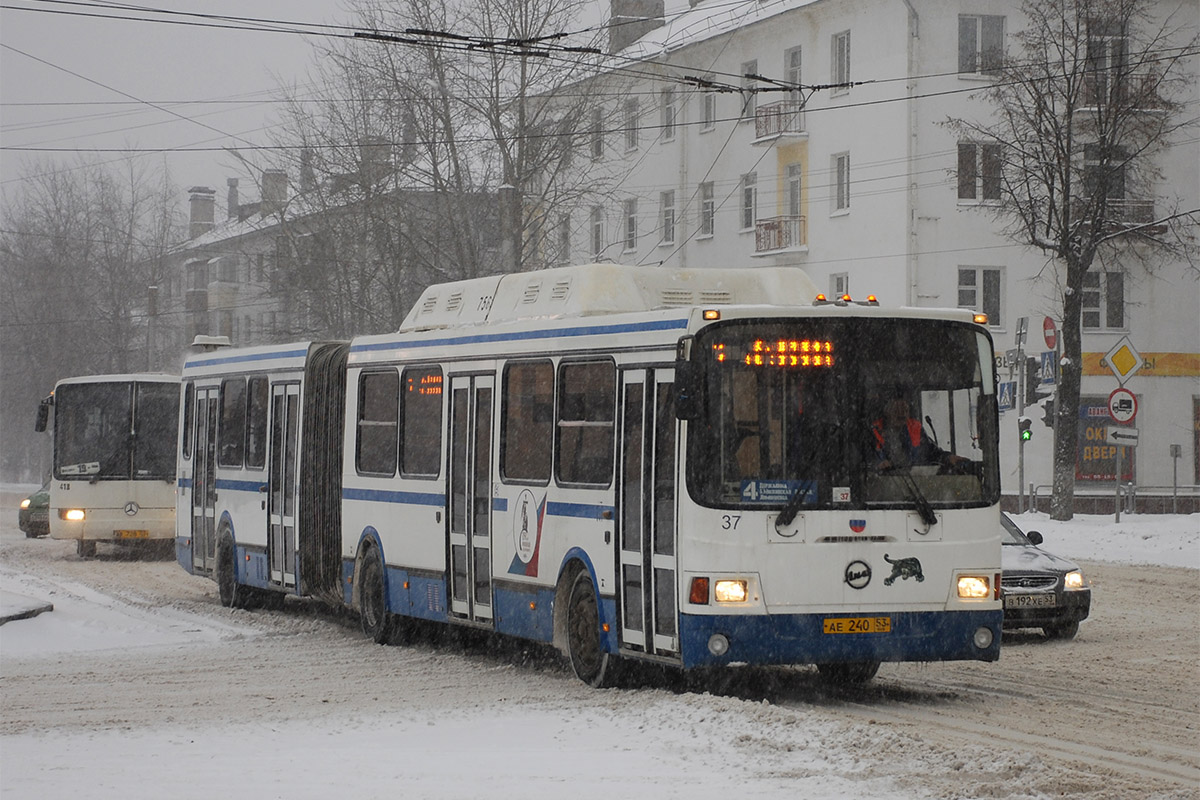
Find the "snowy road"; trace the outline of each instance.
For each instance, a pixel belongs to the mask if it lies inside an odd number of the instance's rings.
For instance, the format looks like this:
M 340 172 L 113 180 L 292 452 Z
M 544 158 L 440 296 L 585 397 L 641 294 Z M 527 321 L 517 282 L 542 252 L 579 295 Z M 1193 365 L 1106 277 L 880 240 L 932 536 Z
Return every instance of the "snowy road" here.
M 54 612 L 0 627 L 0 793 L 4 798 L 327 797 L 333 792 L 364 798 L 415 794 L 427 798 L 582 797 L 727 798 L 731 796 L 830 798 L 1200 798 L 1200 570 L 1084 562 L 1094 587 L 1093 617 L 1074 642 L 1045 642 L 1035 635 L 1006 637 L 1000 663 L 884 665 L 873 685 L 835 692 L 819 684 L 812 669 L 740 670 L 733 680 L 694 683 L 644 673 L 634 687 L 598 692 L 585 687 L 547 650 L 510 643 L 496 649 L 485 638 L 426 635 L 412 645 L 382 648 L 362 639 L 355 619 L 292 600 L 282 612 L 233 612 L 220 608 L 213 583 L 187 575 L 171 561 L 121 560 L 102 547 L 96 561 L 79 562 L 70 543 L 22 538 L 6 495 L 0 527 L 0 589 L 41 594 L 56 604 Z

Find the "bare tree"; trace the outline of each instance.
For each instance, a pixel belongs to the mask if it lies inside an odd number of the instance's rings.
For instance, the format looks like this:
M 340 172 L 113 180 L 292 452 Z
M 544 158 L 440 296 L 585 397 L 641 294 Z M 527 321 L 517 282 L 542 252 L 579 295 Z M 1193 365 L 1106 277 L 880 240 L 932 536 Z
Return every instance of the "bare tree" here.
M 308 255 L 300 254 L 297 264 L 308 263 L 299 283 L 332 330 L 376 330 L 397 325 L 426 284 L 556 263 L 547 230 L 552 209 L 569 206 L 585 178 L 574 170 L 569 182 L 563 167 L 571 162 L 584 109 L 592 107 L 585 92 L 559 90 L 576 84 L 588 70 L 592 53 L 566 49 L 561 35 L 573 29 L 587 4 L 576 0 L 491 0 L 482 4 L 416 0 L 360 0 L 352 6 L 361 37 L 337 42 L 319 52 L 307 86 L 283 91 L 289 101 L 279 141 L 290 155 L 289 172 L 301 178 L 293 215 L 307 218 L 306 226 L 289 225 L 288 238 L 305 235 Z
M 0 422 L 4 430 L 5 466 L 14 467 L 33 454 L 30 433 L 36 402 L 50 390 L 58 377 L 163 368 L 162 354 L 149 352 L 150 287 L 162 282 L 163 255 L 175 232 L 172 198 L 175 194 L 165 174 L 127 162 L 115 170 L 84 159 L 75 164 L 33 163 L 24 171 L 19 190 L 4 199 L 4 230 L 0 237 L 0 280 L 6 288 L 0 295 L 0 352 L 4 353 L 0 371 Z
M 989 53 L 991 86 L 981 93 L 995 110 L 990 120 L 950 119 L 949 125 L 984 148 L 983 182 L 993 181 L 1001 199 L 990 209 L 1001 219 L 1008 237 L 1045 253 L 1061 305 L 1063 354 L 1056 399 L 1052 517 L 1063 521 L 1072 517 L 1081 376 L 1081 314 L 1086 274 L 1093 268 L 1119 272 L 1135 262 L 1150 271 L 1165 259 L 1183 259 L 1195 269 L 1194 227 L 1200 219 L 1200 209 L 1182 208 L 1169 198 L 1155 200 L 1153 188 L 1162 179 L 1156 158 L 1195 120 L 1180 119 L 1181 98 L 1189 83 L 1185 65 L 1196 57 L 1195 19 L 1188 19 L 1188 4 L 1180 5 L 1176 17 L 1154 18 L 1153 11 L 1162 4 L 1147 0 L 1028 0 L 1022 5 L 1025 27 L 1014 35 L 1017 47 L 1004 58 Z M 959 179 L 975 180 L 974 161 L 960 163 Z

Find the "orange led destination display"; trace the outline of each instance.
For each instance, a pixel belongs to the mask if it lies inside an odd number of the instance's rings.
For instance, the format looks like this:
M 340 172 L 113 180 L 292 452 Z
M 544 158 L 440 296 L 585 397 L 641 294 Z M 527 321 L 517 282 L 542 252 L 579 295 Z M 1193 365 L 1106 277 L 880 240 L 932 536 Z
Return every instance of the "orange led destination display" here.
M 419 380 L 412 375 L 407 375 L 406 380 L 408 393 L 416 392 L 419 395 L 441 395 L 442 391 L 442 376 L 440 372 L 420 374 Z
M 713 345 L 714 358 L 718 362 L 738 362 L 755 367 L 802 368 L 811 367 L 830 367 L 834 366 L 833 343 L 828 340 L 804 339 L 780 339 L 776 340 L 756 339 L 746 345 L 729 345 L 718 343 Z

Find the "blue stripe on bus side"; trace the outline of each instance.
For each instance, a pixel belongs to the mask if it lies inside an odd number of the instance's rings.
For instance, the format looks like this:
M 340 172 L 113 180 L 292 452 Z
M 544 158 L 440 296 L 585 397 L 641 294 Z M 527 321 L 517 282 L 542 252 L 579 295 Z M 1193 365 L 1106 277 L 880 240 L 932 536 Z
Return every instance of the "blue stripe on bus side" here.
M 441 506 L 445 504 L 444 494 L 436 493 L 427 493 L 348 488 L 344 488 L 342 494 L 343 500 L 355 500 L 404 504 Z
M 546 513 L 551 516 L 568 517 L 590 519 L 601 519 L 604 512 L 613 512 L 613 507 L 604 505 L 554 502 L 548 502 L 546 506 Z
M 220 489 L 258 493 L 262 487 L 266 485 L 264 480 L 256 481 L 252 481 L 225 479 L 218 479 L 214 481 L 215 488 Z
M 206 358 L 201 358 L 184 362 L 185 369 L 233 364 L 246 363 L 292 358 L 305 358 L 309 350 L 305 349 L 265 353 L 234 355 Z
M 397 341 L 352 345 L 350 353 L 368 352 L 400 348 L 424 348 L 451 345 L 481 344 L 508 341 L 521 341 L 565 337 L 576 337 L 602 334 L 631 333 L 666 330 L 686 329 L 688 321 L 687 317 L 651 322 L 552 328 L 540 330 L 490 334 L 480 334 L 416 341 Z

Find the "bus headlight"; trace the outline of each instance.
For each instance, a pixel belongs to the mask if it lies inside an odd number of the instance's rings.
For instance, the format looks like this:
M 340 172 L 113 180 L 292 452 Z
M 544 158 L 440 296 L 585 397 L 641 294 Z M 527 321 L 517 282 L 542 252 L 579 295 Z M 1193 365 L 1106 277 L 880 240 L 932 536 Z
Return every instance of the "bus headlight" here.
M 957 596 L 961 599 L 969 599 L 973 600 L 988 599 L 991 594 L 990 580 L 987 576 L 965 575 L 960 575 L 957 580 Z
M 59 513 L 61 519 L 72 521 L 83 521 L 86 516 L 85 511 L 81 509 L 61 509 Z
M 717 603 L 744 603 L 747 599 L 747 582 L 744 580 L 719 580 L 715 582 L 714 591 L 714 597 Z
M 20 508 L 25 509 L 29 507 L 31 502 L 30 498 L 24 498 L 20 503 Z
M 1078 590 L 1084 588 L 1086 584 L 1081 571 L 1075 570 L 1064 575 L 1064 588 L 1067 590 Z

